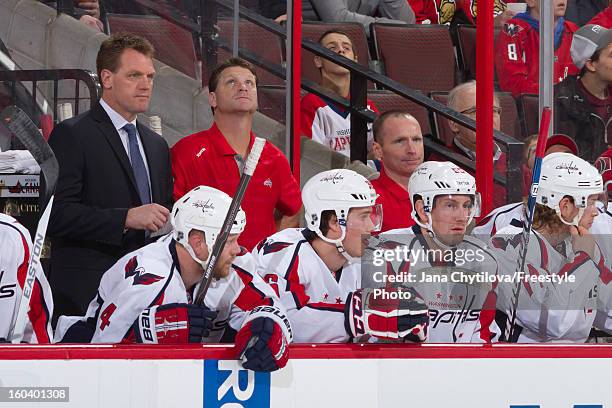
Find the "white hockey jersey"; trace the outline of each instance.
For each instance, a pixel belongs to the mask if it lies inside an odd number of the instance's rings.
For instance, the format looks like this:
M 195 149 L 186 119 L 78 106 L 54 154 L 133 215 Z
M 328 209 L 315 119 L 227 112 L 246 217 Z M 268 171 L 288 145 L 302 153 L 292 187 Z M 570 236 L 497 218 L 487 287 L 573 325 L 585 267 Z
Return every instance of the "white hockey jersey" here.
M 192 303 L 192 294 L 187 291 L 181 277 L 176 250 L 176 242 L 168 235 L 158 241 L 148 245 L 123 257 L 103 275 L 96 298 L 91 301 L 85 317 L 61 316 L 58 322 L 55 340 L 70 341 L 70 336 L 64 337 L 69 329 L 77 322 L 86 322 L 89 326 L 95 325 L 91 343 L 129 343 L 135 341 L 132 329 L 132 325 L 142 311 L 152 306 L 175 303 Z M 245 251 L 232 264 L 233 271 L 225 278 L 212 281 L 204 301 L 206 307 L 218 312 L 211 333 L 206 342 L 219 342 L 228 324 L 235 330 L 239 330 L 246 311 L 261 305 L 272 305 L 279 306 L 274 291 L 256 274 L 252 273 L 256 268 L 251 254 Z
M 428 328 L 428 343 L 477 343 L 497 341 L 500 333 L 495 320 L 495 310 L 496 298 L 494 278 L 497 274 L 498 265 L 494 257 L 484 243 L 470 236 L 465 236 L 463 241 L 452 251 L 445 252 L 442 259 L 447 262 L 436 262 L 429 255 L 432 251 L 421 233 L 420 226 L 391 230 L 379 235 L 380 241 L 373 250 L 379 253 L 371 256 L 385 257 L 384 251 L 391 251 L 392 256 L 388 256 L 384 265 L 386 275 L 412 277 L 412 281 L 401 281 L 402 285 L 414 288 L 425 301 L 430 311 L 430 322 Z M 367 283 L 364 276 L 364 286 L 373 287 L 384 285 L 389 278 L 380 278 L 382 274 L 374 275 L 369 270 L 363 274 L 369 276 Z M 374 262 L 368 262 L 368 268 L 379 271 Z M 470 276 L 475 277 L 470 281 Z
M 340 271 L 332 272 L 317 254 L 304 235 L 305 229 L 291 228 L 278 232 L 260 243 L 253 251 L 259 273 L 276 292 L 287 313 L 293 329 L 295 343 L 325 343 L 332 342 L 337 343 L 350 341 L 349 335 L 345 328 L 345 303 L 350 293 L 361 287 L 361 267 L 359 263 L 345 265 Z
M 336 151 L 350 158 L 351 117 L 350 111 L 342 109 L 329 101 L 313 94 L 307 94 L 302 98 L 301 105 L 301 123 L 302 133 L 313 140 L 328 147 L 332 150 Z M 372 124 L 368 124 L 367 141 L 368 139 L 368 152 L 372 147 L 373 141 Z M 367 108 L 375 112 L 378 112 L 371 100 L 367 100 Z
M 522 228 L 510 226 L 499 231 L 490 241 L 500 262 L 500 274 L 509 277 L 508 281 L 501 282 L 498 287 L 498 308 L 509 316 L 514 298 L 512 293 L 518 279 L 522 283 L 516 317 L 515 340 L 519 342 L 552 342 L 561 341 L 584 342 L 588 337 L 595 318 L 600 275 L 607 279 L 610 272 L 597 245 L 593 260 L 584 252 L 573 253 L 569 237 L 564 243 L 566 255 L 560 254 L 542 235 L 534 231 L 530 237 L 526 260 L 525 274 L 529 278 L 521 280 L 517 274 Z
M 602 273 L 600 276 L 597 301 L 597 312 L 594 323 L 595 327 L 612 335 L 612 274 Z M 612 271 L 612 215 L 610 206 L 609 204 L 607 211 L 600 211 L 600 214 L 595 218 L 591 227 L 590 231 L 594 236 L 604 256 L 608 271 Z
M 10 216 L 0 213 L 0 338 L 7 338 L 16 320 L 25 281 L 27 274 L 32 245 L 30 234 L 27 229 Z M 51 318 L 53 311 L 53 303 L 51 291 L 47 280 L 41 268 L 37 272 L 37 277 L 33 287 L 24 335 L 22 341 L 29 343 L 50 343 L 53 337 L 51 326 Z
M 524 207 L 523 202 L 518 202 L 505 205 L 497 208 L 493 210 L 479 222 L 477 226 L 473 228 L 471 235 L 482 240 L 486 240 L 496 234 L 500 230 L 508 226 L 512 223 L 521 222 L 525 219 Z

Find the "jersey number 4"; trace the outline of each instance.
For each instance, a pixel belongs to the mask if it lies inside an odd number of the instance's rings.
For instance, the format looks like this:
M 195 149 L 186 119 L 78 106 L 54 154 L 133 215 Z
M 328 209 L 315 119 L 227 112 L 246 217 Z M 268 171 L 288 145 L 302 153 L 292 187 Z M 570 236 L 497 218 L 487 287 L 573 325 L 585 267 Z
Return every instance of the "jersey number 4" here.
M 103 331 L 110 323 L 110 319 L 111 315 L 115 312 L 116 308 L 115 304 L 111 303 L 102 313 L 100 317 L 100 330 Z

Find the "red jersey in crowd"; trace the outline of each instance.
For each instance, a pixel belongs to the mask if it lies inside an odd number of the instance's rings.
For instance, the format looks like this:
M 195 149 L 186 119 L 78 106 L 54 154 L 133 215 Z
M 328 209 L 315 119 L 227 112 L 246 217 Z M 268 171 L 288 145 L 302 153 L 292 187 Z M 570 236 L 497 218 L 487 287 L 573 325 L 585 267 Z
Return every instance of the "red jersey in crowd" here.
M 505 24 L 497 39 L 495 47 L 495 65 L 497 77 L 501 90 L 511 92 L 515 98 L 524 93 L 538 94 L 539 76 L 539 22 L 530 17 L 527 13 L 520 13 Z M 571 59 L 570 50 L 573 34 L 579 28 L 573 23 L 559 19 L 555 32 L 555 51 L 554 74 L 555 85 L 570 75 L 576 75 L 579 71 Z
M 608 6 L 608 7 L 599 13 L 586 24 L 596 24 L 608 29 L 612 28 L 612 6 Z

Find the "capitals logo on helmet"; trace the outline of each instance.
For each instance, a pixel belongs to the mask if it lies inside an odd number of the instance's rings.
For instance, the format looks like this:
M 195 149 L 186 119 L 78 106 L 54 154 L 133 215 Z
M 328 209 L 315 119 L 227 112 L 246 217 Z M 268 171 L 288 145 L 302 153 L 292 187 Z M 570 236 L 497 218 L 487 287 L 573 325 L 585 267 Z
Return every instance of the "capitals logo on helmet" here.
M 541 175 L 536 198 L 536 202 L 555 210 L 563 223 L 576 226 L 589 202 L 589 196 L 598 195 L 598 200 L 603 199 L 602 195 L 604 190 L 602 176 L 596 168 L 584 160 L 570 153 L 553 153 L 543 157 Z M 565 221 L 560 215 L 559 203 L 566 196 L 570 196 L 574 201 L 574 205 L 580 210 L 577 216 L 570 222 Z
M 416 168 L 409 180 L 408 189 L 413 210 L 411 214 L 417 225 L 427 230 L 429 234 L 432 238 L 437 239 L 433 229 L 431 212 L 433 208 L 436 196 L 461 195 L 473 196 L 472 204 L 472 208 L 468 216 L 467 225 L 471 222 L 474 216 L 479 216 L 480 210 L 480 194 L 476 192 L 476 185 L 474 177 L 458 166 L 450 162 L 427 161 L 423 163 Z M 429 216 L 426 224 L 418 217 L 416 202 L 422 200 L 425 213 Z M 438 245 L 445 246 L 446 245 L 437 240 Z
M 207 186 L 198 186 L 187 193 L 174 204 L 171 216 L 171 221 L 173 228 L 173 236 L 176 241 L 185 247 L 195 261 L 204 266 L 208 260 L 199 260 L 195 255 L 188 241 L 189 234 L 192 230 L 203 231 L 210 256 L 215 241 L 221 230 L 232 200 L 230 196 L 220 190 Z M 240 208 L 231 229 L 231 234 L 240 234 L 246 226 L 246 215 Z
M 336 169 L 319 173 L 310 179 L 304 186 L 302 190 L 302 198 L 305 210 L 306 227 L 316 233 L 318 237 L 327 242 L 336 244 L 339 251 L 344 254 L 342 243 L 346 235 L 347 216 L 351 208 L 368 207 L 375 207 L 375 212 L 379 215 L 378 219 L 382 220 L 382 210 L 376 204 L 377 194 L 371 183 L 363 176 L 351 170 L 345 169 Z M 323 211 L 334 211 L 342 231 L 341 238 L 333 240 L 327 237 L 321 231 L 320 225 Z M 375 225 L 375 230 L 381 226 Z

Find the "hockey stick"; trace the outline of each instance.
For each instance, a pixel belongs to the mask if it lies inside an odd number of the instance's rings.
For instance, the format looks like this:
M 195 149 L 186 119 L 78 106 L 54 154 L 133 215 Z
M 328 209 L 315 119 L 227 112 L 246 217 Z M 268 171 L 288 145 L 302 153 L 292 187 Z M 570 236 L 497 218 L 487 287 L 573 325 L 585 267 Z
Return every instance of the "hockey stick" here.
M 45 208 L 47 202 L 53 193 L 58 178 L 59 170 L 59 166 L 54 154 L 37 127 L 27 115 L 19 108 L 15 106 L 8 106 L 0 113 L 0 117 L 3 124 L 10 130 L 32 155 L 35 160 L 40 167 L 45 183 L 45 191 L 41 193 L 43 198 L 41 201 L 41 208 Z
M 28 269 L 25 280 L 21 298 L 19 301 L 15 323 L 10 332 L 8 338 L 13 343 L 21 342 L 24 332 L 32 294 L 38 270 L 42 268 L 40 260 L 53 201 L 53 195 L 59 172 L 59 167 L 54 154 L 34 123 L 22 110 L 15 106 L 9 106 L 0 113 L 0 117 L 3 123 L 28 150 L 39 165 L 45 182 L 45 190 L 42 196 L 41 206 L 46 205 L 38 224 L 28 265 Z
M 233 198 L 220 232 L 215 242 L 211 251 L 210 257 L 203 276 L 200 281 L 194 303 L 201 305 L 213 278 L 213 272 L 217 262 L 218 258 L 224 247 L 236 217 L 250 179 L 254 172 L 265 144 L 265 139 L 257 137 L 255 140 L 245 164 L 243 173 L 239 182 L 237 190 Z
M 525 270 L 526 258 L 531 231 L 532 227 L 540 176 L 542 161 L 545 153 L 551 119 L 551 112 L 550 108 L 546 107 L 543 109 L 536 149 L 529 197 L 527 202 L 526 217 L 523 227 L 522 236 L 522 246 L 518 261 L 519 273 Z M 521 287 L 521 280 L 518 278 L 513 291 L 513 302 L 508 320 L 509 324 L 506 328 L 506 340 L 510 342 L 514 333 L 518 303 Z

